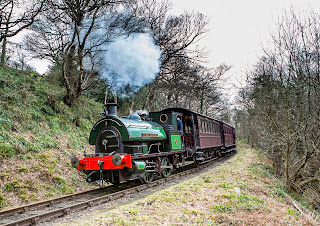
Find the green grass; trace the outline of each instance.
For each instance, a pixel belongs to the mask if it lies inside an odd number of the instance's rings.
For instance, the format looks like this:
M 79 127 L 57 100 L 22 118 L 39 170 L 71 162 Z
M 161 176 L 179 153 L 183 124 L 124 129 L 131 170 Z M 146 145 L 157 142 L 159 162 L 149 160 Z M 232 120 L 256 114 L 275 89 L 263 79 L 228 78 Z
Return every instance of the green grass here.
M 232 212 L 242 210 L 250 211 L 258 209 L 263 209 L 265 204 L 264 200 L 261 199 L 253 195 L 247 194 L 245 193 L 237 195 L 228 193 L 225 193 L 220 196 L 224 198 L 228 201 L 224 204 L 217 204 L 212 207 L 214 211 L 219 212 L 224 212 L 228 211 Z
M 8 204 L 7 203 L 4 197 L 0 194 L 0 207 L 4 207 Z
M 68 137 L 71 149 L 81 150 L 86 143 L 88 134 L 94 122 L 100 117 L 100 113 L 103 107 L 102 105 L 83 97 L 74 105 L 71 108 L 64 104 L 62 100 L 65 93 L 63 87 L 58 87 L 49 83 L 46 77 L 34 78 L 9 68 L 0 67 L 0 86 L 1 90 L 0 101 L 0 137 L 1 145 L 0 157 L 4 158 L 9 157 L 16 157 L 17 155 L 29 152 L 39 152 L 47 148 L 59 148 L 59 144 L 55 138 L 65 133 Z M 27 139 L 24 133 L 30 133 L 33 135 Z
M 257 163 L 252 163 L 250 166 L 250 172 L 252 172 L 254 174 L 266 177 L 270 176 L 274 174 L 274 169 L 269 166 L 262 163 L 263 162 L 259 162 Z
M 93 125 L 101 116 L 103 105 L 83 96 L 71 107 L 64 104 L 63 99 L 65 92 L 65 88 L 51 82 L 49 77 L 35 77 L 34 72 L 16 70 L 6 67 L 0 67 L 0 158 L 5 165 L 5 169 L 0 174 L 0 187 L 2 191 L 0 199 L 0 208 L 13 206 L 21 202 L 26 203 L 52 196 L 71 193 L 83 189 L 88 189 L 88 185 L 84 182 L 83 176 L 70 166 L 69 156 L 70 152 L 81 157 L 85 149 L 89 153 L 88 136 Z M 34 181 L 30 185 L 29 181 Z M 15 198 L 19 197 L 20 201 Z
M 292 206 L 285 202 L 282 202 L 285 192 L 280 184 L 270 172 L 272 170 L 268 165 L 268 161 L 258 154 L 257 150 L 246 147 L 238 146 L 239 153 L 231 159 L 217 167 L 202 173 L 200 175 L 177 182 L 177 184 L 170 184 L 165 188 L 153 189 L 148 193 L 144 192 L 144 196 L 137 198 L 126 198 L 126 202 L 110 206 L 105 209 L 83 217 L 71 223 L 77 225 L 182 225 L 299 225 L 308 225 L 309 221 L 297 213 Z

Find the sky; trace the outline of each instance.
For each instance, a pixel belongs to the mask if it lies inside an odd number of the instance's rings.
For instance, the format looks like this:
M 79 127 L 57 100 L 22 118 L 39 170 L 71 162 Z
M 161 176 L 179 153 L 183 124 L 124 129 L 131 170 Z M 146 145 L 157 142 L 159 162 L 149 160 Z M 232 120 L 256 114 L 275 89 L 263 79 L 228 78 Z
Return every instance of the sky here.
M 316 11 L 320 11 L 320 0 L 248 0 L 171 0 L 173 4 L 173 8 L 170 13 L 175 14 L 179 14 L 186 10 L 187 11 L 201 12 L 210 18 L 208 27 L 209 31 L 206 36 L 198 44 L 207 48 L 210 52 L 209 56 L 207 60 L 209 62 L 207 66 L 214 67 L 222 63 L 232 66 L 232 68 L 225 76 L 223 84 L 223 90 L 224 94 L 230 94 L 234 97 L 239 87 L 245 86 L 246 71 L 258 61 L 258 57 L 262 54 L 262 46 L 267 44 L 270 39 L 270 34 L 275 28 L 275 23 L 284 10 L 289 10 L 291 7 L 300 11 L 312 9 Z M 32 64 L 35 66 L 39 73 L 44 73 L 46 69 L 46 63 L 33 60 Z
M 265 46 L 270 40 L 270 34 L 275 28 L 275 23 L 282 14 L 284 10 L 295 9 L 302 11 L 307 11 L 311 9 L 320 12 L 320 0 L 233 0 L 172 0 L 173 4 L 173 14 L 181 14 L 184 10 L 189 11 L 201 12 L 210 18 L 209 27 L 209 31 L 206 37 L 201 40 L 200 45 L 206 47 L 210 52 L 208 60 L 208 66 L 216 66 L 222 63 L 232 66 L 232 68 L 225 76 L 223 88 L 224 94 L 229 94 L 234 97 L 238 89 L 245 85 L 246 72 L 257 62 L 262 53 L 262 46 Z

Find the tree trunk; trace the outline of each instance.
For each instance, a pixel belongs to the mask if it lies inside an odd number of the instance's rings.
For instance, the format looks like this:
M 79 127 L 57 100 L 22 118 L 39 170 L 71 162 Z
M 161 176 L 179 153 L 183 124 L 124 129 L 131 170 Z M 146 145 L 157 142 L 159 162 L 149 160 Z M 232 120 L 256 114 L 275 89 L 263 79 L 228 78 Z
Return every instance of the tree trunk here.
M 135 93 L 134 93 L 132 98 L 130 110 L 130 115 L 133 111 L 134 103 L 135 96 Z
M 1 60 L 0 64 L 1 62 L 1 65 L 5 65 L 5 63 L 6 49 L 7 39 L 6 36 L 3 40 L 2 47 Z
M 289 192 L 292 192 L 292 186 L 289 173 L 289 162 L 290 146 L 289 141 L 285 150 L 285 156 L 284 154 L 285 158 L 284 160 L 285 172 L 285 176 L 286 186 Z
M 201 92 L 201 101 L 200 110 L 200 114 L 203 114 L 203 110 L 204 100 L 204 87 Z

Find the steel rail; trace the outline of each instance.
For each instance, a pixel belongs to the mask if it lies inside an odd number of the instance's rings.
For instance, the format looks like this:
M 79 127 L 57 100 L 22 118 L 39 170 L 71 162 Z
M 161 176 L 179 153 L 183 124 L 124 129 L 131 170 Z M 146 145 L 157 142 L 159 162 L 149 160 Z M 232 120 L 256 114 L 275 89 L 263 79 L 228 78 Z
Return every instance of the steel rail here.
M 99 188 L 85 191 L 67 195 L 61 196 L 60 197 L 48 200 L 37 202 L 30 204 L 22 206 L 15 208 L 8 209 L 6 210 L 0 211 L 0 219 L 2 219 L 5 217 L 12 216 L 16 214 L 21 214 L 31 210 L 36 207 L 49 207 L 56 203 L 72 199 L 93 193 L 102 191 L 107 187 L 102 187 L 104 188 Z
M 20 225 L 22 226 L 27 225 L 34 225 L 57 217 L 61 217 L 70 213 L 71 211 L 80 210 L 114 200 L 136 192 L 140 192 L 149 188 L 154 187 L 172 180 L 183 177 L 183 176 L 194 173 L 206 168 L 210 165 L 216 163 L 225 159 L 232 154 L 228 153 L 222 158 L 217 159 L 217 161 L 213 161 L 188 170 L 183 171 L 179 173 L 174 174 L 166 178 L 162 178 L 151 182 L 147 184 L 144 184 L 106 195 L 84 201 L 81 201 L 75 204 L 46 212 L 42 213 L 26 218 L 10 222 L 3 224 L 3 226 Z M 68 197 L 69 199 L 76 195 L 85 193 L 89 193 L 93 191 L 100 191 L 110 187 L 101 188 L 75 194 L 69 195 L 46 201 L 32 204 L 24 206 L 17 208 L 15 213 L 19 213 L 17 210 L 21 210 L 25 211 L 29 207 L 34 207 L 40 204 L 42 206 L 50 203 L 50 201 L 55 201 L 65 199 Z M 3 213 L 13 211 L 16 209 L 12 209 L 10 210 L 0 212 L 0 216 L 3 216 Z

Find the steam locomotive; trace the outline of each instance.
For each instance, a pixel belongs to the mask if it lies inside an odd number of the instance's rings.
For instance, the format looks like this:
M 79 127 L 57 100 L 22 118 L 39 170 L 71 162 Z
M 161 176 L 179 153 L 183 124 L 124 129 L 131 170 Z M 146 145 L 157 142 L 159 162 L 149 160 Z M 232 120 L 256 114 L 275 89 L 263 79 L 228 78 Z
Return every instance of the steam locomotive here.
M 104 112 L 104 117 L 95 124 L 92 129 L 89 138 L 89 143 L 95 146 L 95 154 L 87 155 L 80 159 L 74 156 L 71 157 L 72 166 L 86 174 L 88 182 L 98 181 L 101 182 L 105 181 L 115 184 L 134 179 L 139 179 L 146 183 L 152 182 L 155 175 L 164 177 L 168 177 L 172 171 L 176 169 L 180 163 L 183 164 L 187 161 L 193 161 L 196 166 L 213 160 L 226 153 L 234 151 L 236 148 L 235 139 L 235 129 L 226 123 L 197 113 L 183 108 L 170 108 L 157 112 L 150 112 L 148 116 L 144 115 L 131 114 L 127 117 L 117 117 L 117 104 L 113 103 L 107 103 Z M 178 131 L 177 122 L 178 115 L 182 119 L 183 127 L 183 133 Z

